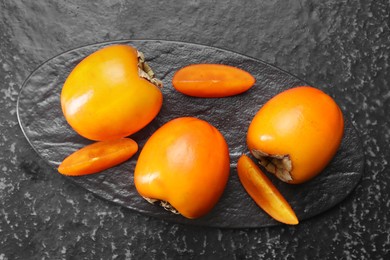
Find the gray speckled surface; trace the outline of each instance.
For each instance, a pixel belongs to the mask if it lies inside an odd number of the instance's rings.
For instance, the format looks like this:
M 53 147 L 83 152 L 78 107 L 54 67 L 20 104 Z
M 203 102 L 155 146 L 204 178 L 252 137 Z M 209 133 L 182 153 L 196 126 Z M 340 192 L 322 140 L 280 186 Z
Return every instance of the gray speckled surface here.
M 244 2 L 226 1 L 222 4 L 199 1 L 139 1 L 132 3 L 121 1 L 102 1 L 98 4 L 55 1 L 6 1 L 0 1 L 0 170 L 0 259 L 169 259 L 181 257 L 215 259 L 271 258 L 298 259 L 384 259 L 389 258 L 390 242 L 390 210 L 388 162 L 390 155 L 390 74 L 389 60 L 390 48 L 390 3 L 386 1 L 325 1 L 315 4 L 310 1 L 287 1 Z M 169 223 L 130 211 L 97 198 L 57 174 L 39 159 L 27 142 L 19 128 L 16 116 L 16 99 L 22 82 L 39 64 L 57 54 L 72 48 L 97 42 L 131 38 L 150 38 L 194 42 L 232 50 L 269 62 L 317 86 L 333 86 L 336 99 L 361 134 L 366 154 L 365 173 L 360 183 L 347 199 L 327 212 L 303 222 L 297 227 L 282 226 L 256 229 L 228 229 L 202 228 Z

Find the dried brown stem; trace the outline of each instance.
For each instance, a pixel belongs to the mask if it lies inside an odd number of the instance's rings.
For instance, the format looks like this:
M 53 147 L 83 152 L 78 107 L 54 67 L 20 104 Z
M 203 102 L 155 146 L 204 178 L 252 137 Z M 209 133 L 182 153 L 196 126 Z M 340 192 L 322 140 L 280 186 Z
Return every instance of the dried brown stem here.
M 166 210 L 171 212 L 175 214 L 180 214 L 169 202 L 155 199 L 147 198 L 148 197 L 143 197 L 145 200 L 152 204 L 157 204 L 164 208 Z
M 292 163 L 289 155 L 288 154 L 284 155 L 271 155 L 258 150 L 252 150 L 252 154 L 258 159 L 260 164 L 269 172 L 273 174 L 279 179 L 285 182 L 289 182 L 293 180 L 291 173 L 292 169 Z
M 150 66 L 146 63 L 145 58 L 143 53 L 139 51 L 137 51 L 138 61 L 138 72 L 139 76 L 146 79 L 156 86 L 160 88 L 164 87 L 163 86 L 162 81 L 161 81 L 155 77 L 155 75 Z

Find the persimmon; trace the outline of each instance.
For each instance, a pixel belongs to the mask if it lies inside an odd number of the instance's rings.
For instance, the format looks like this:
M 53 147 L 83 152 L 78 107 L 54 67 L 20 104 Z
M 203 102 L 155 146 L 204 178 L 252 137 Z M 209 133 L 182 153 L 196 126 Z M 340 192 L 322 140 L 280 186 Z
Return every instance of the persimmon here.
M 127 138 L 122 138 L 120 139 L 97 142 L 86 146 L 66 157 L 60 165 L 58 170 L 61 174 L 69 176 L 76 176 L 97 173 L 122 163 L 132 157 L 138 151 L 138 145 L 134 140 Z
M 150 68 L 145 62 L 143 54 L 132 47 L 127 45 L 113 45 L 98 50 L 85 58 L 71 71 L 63 86 L 61 94 L 61 104 L 63 113 L 70 126 L 78 133 L 88 139 L 101 141 L 125 137 L 138 131 L 148 124 L 159 113 L 162 103 L 161 82 L 155 78 Z
M 231 66 L 219 64 L 193 64 L 180 69 L 174 75 L 172 82 L 175 89 L 180 92 L 187 95 L 197 97 L 210 97 L 214 98 L 219 97 L 224 97 L 236 95 L 245 92 L 253 86 L 255 82 L 255 78 L 249 73 L 241 69 Z
M 251 152 L 269 172 L 273 173 L 281 180 L 290 183 L 296 184 L 305 182 L 311 179 L 320 173 L 328 164 L 337 152 L 342 140 L 344 129 L 344 122 L 341 110 L 334 100 L 331 97 L 320 90 L 309 86 L 300 86 L 282 92 L 270 99 L 257 113 L 254 117 L 249 127 L 247 134 L 247 143 Z
M 144 145 L 137 162 L 134 175 L 135 186 L 140 195 L 150 202 L 158 202 L 165 208 L 191 219 L 201 217 L 210 211 L 218 201 L 224 190 L 230 173 L 230 163 L 228 146 L 222 134 L 213 126 L 207 122 L 193 117 L 182 117 L 170 121 L 157 130 Z
M 258 206 L 262 208 L 267 213 L 277 221 L 287 224 L 294 225 L 299 223 L 295 213 L 287 201 L 270 180 L 250 158 L 243 154 L 239 159 L 237 165 L 237 170 L 240 181 L 245 189 Z

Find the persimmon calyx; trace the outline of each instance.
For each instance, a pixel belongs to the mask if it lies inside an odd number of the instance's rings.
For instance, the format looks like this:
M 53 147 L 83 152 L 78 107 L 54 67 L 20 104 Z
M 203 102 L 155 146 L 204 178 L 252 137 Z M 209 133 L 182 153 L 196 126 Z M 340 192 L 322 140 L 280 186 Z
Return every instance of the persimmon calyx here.
M 267 171 L 273 174 L 279 179 L 287 183 L 293 180 L 291 172 L 292 170 L 292 162 L 289 155 L 288 154 L 284 155 L 271 155 L 262 151 L 258 150 L 252 150 L 251 152 L 255 158 L 259 159 L 259 164 L 263 166 Z
M 172 213 L 176 214 L 180 214 L 180 212 L 173 207 L 169 202 L 161 200 L 153 199 L 145 197 L 143 197 L 146 201 L 150 203 L 155 205 L 155 204 L 159 205 L 165 209 L 166 210 Z
M 154 73 L 150 66 L 146 63 L 144 54 L 141 52 L 137 50 L 138 64 L 138 73 L 140 77 L 144 78 L 159 88 L 161 88 L 164 86 L 163 85 L 162 81 L 156 78 Z

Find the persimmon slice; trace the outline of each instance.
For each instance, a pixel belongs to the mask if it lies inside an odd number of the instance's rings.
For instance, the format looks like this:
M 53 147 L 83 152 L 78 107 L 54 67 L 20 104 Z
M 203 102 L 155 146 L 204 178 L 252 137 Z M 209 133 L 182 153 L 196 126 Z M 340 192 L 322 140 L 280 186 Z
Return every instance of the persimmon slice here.
M 255 84 L 255 78 L 248 72 L 238 68 L 231 66 L 219 64 L 194 64 L 185 67 L 177 71 L 172 79 L 172 83 L 175 89 L 183 94 L 195 97 L 201 97 L 212 98 L 232 96 L 242 93 L 250 89 Z
M 138 145 L 134 140 L 127 138 L 123 138 L 114 140 L 97 142 L 86 146 L 75 152 L 63 160 L 58 169 L 61 174 L 69 176 L 77 176 L 97 173 L 119 164 L 131 158 L 138 150 Z
M 260 207 L 268 214 L 276 220 L 286 224 L 295 225 L 299 223 L 298 218 L 289 204 L 269 179 L 248 156 L 242 155 L 239 159 L 237 164 L 238 176 L 244 188 L 255 202 Z

